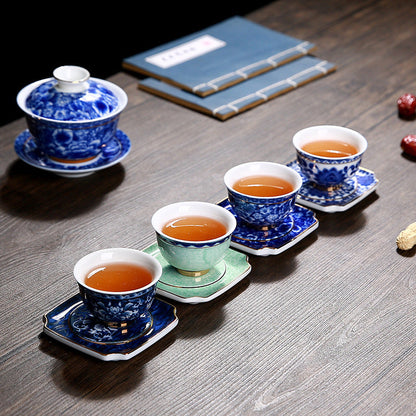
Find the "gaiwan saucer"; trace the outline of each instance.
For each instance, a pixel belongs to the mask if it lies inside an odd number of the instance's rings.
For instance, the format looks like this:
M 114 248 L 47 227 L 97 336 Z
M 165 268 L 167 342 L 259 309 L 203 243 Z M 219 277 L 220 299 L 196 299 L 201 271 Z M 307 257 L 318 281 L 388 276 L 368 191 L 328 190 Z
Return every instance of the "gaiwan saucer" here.
M 207 273 L 198 277 L 183 276 L 173 267 L 168 264 L 161 254 L 156 243 L 143 250 L 147 253 L 157 258 L 163 267 L 162 276 L 157 284 L 157 293 L 162 296 L 184 303 L 191 303 L 193 304 L 207 302 L 219 296 L 230 289 L 248 275 L 251 270 L 251 266 L 248 262 L 247 256 L 234 250 L 229 249 L 224 259 L 219 262 L 216 266 Z
M 301 171 L 297 161 L 292 161 L 287 165 L 298 172 L 302 176 L 303 184 L 298 194 L 297 201 L 303 205 L 318 210 L 331 213 L 345 211 L 352 207 L 372 193 L 377 187 L 379 182 L 372 171 L 360 167 L 355 176 L 347 181 L 338 189 L 330 191 L 319 189 L 311 183 Z
M 236 216 L 237 222 L 237 226 L 232 236 L 231 246 L 245 252 L 259 256 L 277 255 L 293 246 L 312 232 L 318 227 L 319 223 L 313 212 L 307 208 L 300 206 L 296 204 L 292 211 L 280 225 L 267 231 L 259 230 L 248 226 L 241 222 L 234 212 L 228 200 L 227 198 L 217 204 L 229 210 Z
M 114 165 L 118 163 L 126 157 L 130 150 L 131 144 L 127 135 L 118 129 L 115 137 L 109 145 L 104 148 L 101 154 L 96 158 L 90 162 L 79 164 L 67 164 L 54 161 L 45 156 L 38 148 L 32 136 L 28 130 L 25 130 L 16 138 L 14 147 L 16 152 L 20 159 L 34 167 L 54 173 L 60 176 L 71 178 L 81 177 L 89 175 L 97 171 Z
M 44 323 L 43 329 L 46 334 L 59 341 L 75 349 L 104 361 L 110 361 L 127 360 L 135 356 L 152 345 L 172 330 L 177 324 L 176 308 L 172 305 L 155 297 L 150 310 L 150 315 L 148 319 L 136 324 L 122 328 L 114 328 L 108 327 L 97 321 L 87 310 L 79 293 L 44 315 L 43 319 Z

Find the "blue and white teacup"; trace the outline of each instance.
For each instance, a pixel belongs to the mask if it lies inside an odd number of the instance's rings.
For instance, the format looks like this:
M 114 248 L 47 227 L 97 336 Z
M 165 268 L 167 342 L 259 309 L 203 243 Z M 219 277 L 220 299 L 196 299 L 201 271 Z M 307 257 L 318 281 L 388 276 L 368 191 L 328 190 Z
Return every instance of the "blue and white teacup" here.
M 228 192 L 228 199 L 234 211 L 238 218 L 248 225 L 260 229 L 266 230 L 278 226 L 291 212 L 296 201 L 297 194 L 302 185 L 302 178 L 296 171 L 284 165 L 272 162 L 262 161 L 257 161 L 240 164 L 228 170 L 224 176 L 224 182 Z M 292 186 L 293 190 L 286 194 L 279 196 L 263 197 L 247 195 L 239 192 L 234 189 L 234 185 L 238 180 L 255 175 L 273 176 L 288 181 Z
M 367 141 L 361 134 L 351 129 L 345 127 L 330 125 L 319 125 L 306 128 L 299 131 L 293 136 L 292 143 L 296 150 L 298 164 L 302 172 L 308 180 L 319 188 L 327 190 L 333 190 L 339 188 L 350 178 L 354 177 L 361 164 L 362 157 L 367 147 Z M 327 140 L 342 141 L 352 145 L 357 149 L 357 153 L 350 156 L 331 158 L 319 156 L 307 152 L 302 149 L 306 144 L 318 140 Z
M 197 201 L 187 201 L 185 202 L 179 202 L 167 205 L 156 211 L 152 217 L 151 222 L 156 234 L 159 250 L 164 259 L 180 273 L 185 276 L 197 277 L 205 274 L 224 258 L 230 246 L 232 234 L 236 227 L 236 220 L 233 214 L 226 209 L 218 205 L 210 203 Z M 220 237 L 208 240 L 200 241 L 190 241 L 174 238 L 165 234 L 163 231 L 164 226 L 170 221 L 184 216 L 203 216 L 211 218 L 220 222 L 225 226 L 225 233 Z
M 78 284 L 80 293 L 84 303 L 93 316 L 98 320 L 109 326 L 120 327 L 136 322 L 141 319 L 145 320 L 149 318 L 149 310 L 153 302 L 156 291 L 156 286 L 162 274 L 162 268 L 159 262 L 155 258 L 148 254 L 134 249 L 124 248 L 109 248 L 90 253 L 82 258 L 75 264 L 73 273 Z M 137 265 L 145 268 L 152 273 L 152 281 L 147 285 L 138 289 L 124 292 L 112 292 L 100 290 L 92 288 L 86 284 L 86 277 L 92 270 L 100 266 L 114 263 L 128 263 Z

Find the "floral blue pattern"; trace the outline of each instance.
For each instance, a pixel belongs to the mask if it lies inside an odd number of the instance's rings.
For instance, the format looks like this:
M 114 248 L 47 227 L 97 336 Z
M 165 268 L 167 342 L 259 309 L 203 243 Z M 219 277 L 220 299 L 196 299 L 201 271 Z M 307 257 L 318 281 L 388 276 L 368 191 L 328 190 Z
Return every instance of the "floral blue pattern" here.
M 134 321 L 126 327 L 111 327 L 96 319 L 88 310 L 84 303 L 83 303 L 76 307 L 70 316 L 70 324 L 75 334 L 82 338 L 91 342 L 109 343 L 118 344 L 133 340 L 144 335 L 152 326 L 152 316 L 148 311 L 140 320 Z
M 70 162 L 85 159 L 96 156 L 100 153 L 102 148 L 114 138 L 116 133 L 119 119 L 119 115 L 110 118 L 105 122 L 90 121 L 83 123 L 72 123 L 70 126 L 61 124 L 58 122 L 27 116 L 26 119 L 29 130 L 36 142 L 38 148 L 50 158 L 65 160 Z
M 62 92 L 56 89 L 57 81 L 53 80 L 47 81 L 36 88 L 30 93 L 26 101 L 27 108 L 35 115 L 53 120 L 70 121 L 90 120 L 102 117 L 111 113 L 118 107 L 118 100 L 114 93 L 95 80 L 92 79 L 88 81 L 88 87 L 85 91 L 74 93 Z
M 101 320 L 105 323 L 117 324 L 129 322 L 140 319 L 146 316 L 152 304 L 156 290 L 156 283 L 147 289 L 138 292 L 127 294 L 116 294 L 102 293 L 89 289 L 85 286 L 79 285 L 79 289 L 84 302 L 87 307 L 93 315 Z
M 32 166 L 64 176 L 73 177 L 83 176 L 114 165 L 124 159 L 130 151 L 131 145 L 129 138 L 121 130 L 117 130 L 114 139 L 103 148 L 99 156 L 90 162 L 82 164 L 66 164 L 51 160 L 39 149 L 36 143 L 28 130 L 25 130 L 16 138 L 14 147 L 16 152 L 20 159 Z
M 292 193 L 288 195 L 272 198 L 268 198 L 266 203 L 264 198 L 260 198 L 245 196 L 230 189 L 228 189 L 228 199 L 239 219 L 244 221 L 247 223 L 260 228 L 266 226 L 274 227 L 284 220 L 287 215 L 289 215 L 295 203 L 296 197 L 296 193 Z
M 302 176 L 303 184 L 299 191 L 297 199 L 300 204 L 322 211 L 329 212 L 337 212 L 346 210 L 353 206 L 371 193 L 377 188 L 379 182 L 372 171 L 359 167 L 354 176 L 345 180 L 342 185 L 331 190 L 326 190 L 318 187 L 308 179 L 301 169 L 297 161 L 292 161 L 287 165 L 296 171 Z
M 323 187 L 333 187 L 338 185 L 355 175 L 356 171 L 358 170 L 361 162 L 361 155 L 358 155 L 354 158 L 349 159 L 348 162 L 341 162 L 336 159 L 315 159 L 311 156 L 297 151 L 297 161 L 302 172 L 311 181 L 315 182 Z
M 129 326 L 127 332 L 105 326 L 101 322 L 97 322 L 84 306 L 81 297 L 77 294 L 44 315 L 44 332 L 48 335 L 61 342 L 94 357 L 106 361 L 126 360 L 131 358 L 143 351 L 176 327 L 178 320 L 174 306 L 156 297 L 149 311 L 151 320 L 150 325 L 146 322 L 143 328 L 143 322 Z
M 37 144 L 38 149 L 50 158 L 58 161 L 72 163 L 82 163 L 99 155 L 103 146 L 112 141 L 116 133 L 120 114 L 127 103 L 128 98 L 124 91 L 116 85 L 108 81 L 91 78 L 86 82 L 86 89 L 79 92 L 69 92 L 57 88 L 56 80 L 50 78 L 29 84 L 18 93 L 17 100 L 19 106 L 25 114 L 28 128 Z
M 295 204 L 291 212 L 277 227 L 264 231 L 249 226 L 239 219 L 228 199 L 225 199 L 218 204 L 229 210 L 236 216 L 237 222 L 237 226 L 232 236 L 231 246 L 245 252 L 256 255 L 273 255 L 281 253 L 304 238 L 318 227 L 319 223 L 312 211 L 304 207 Z

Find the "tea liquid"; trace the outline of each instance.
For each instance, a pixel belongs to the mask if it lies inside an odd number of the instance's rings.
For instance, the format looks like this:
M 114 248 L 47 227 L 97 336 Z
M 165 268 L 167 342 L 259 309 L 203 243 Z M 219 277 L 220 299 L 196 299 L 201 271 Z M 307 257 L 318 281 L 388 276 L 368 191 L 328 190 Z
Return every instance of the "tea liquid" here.
M 226 226 L 219 221 L 205 216 L 184 216 L 172 220 L 165 224 L 162 230 L 163 233 L 171 237 L 182 240 L 191 241 L 201 241 L 214 239 L 223 236 L 226 232 Z
M 252 196 L 265 197 L 274 197 L 283 195 L 292 192 L 294 189 L 293 185 L 284 179 L 273 176 L 261 175 L 254 175 L 239 180 L 233 185 L 233 189 L 240 193 Z
M 333 140 L 317 140 L 306 144 L 302 148 L 304 151 L 314 155 L 323 157 L 332 158 L 346 157 L 351 156 L 358 153 L 358 149 L 354 146 L 346 142 L 339 141 Z
M 153 277 L 150 271 L 144 267 L 128 263 L 111 263 L 96 267 L 87 274 L 85 281 L 86 285 L 92 288 L 105 291 L 120 292 L 134 290 L 138 289 L 147 285 L 151 282 Z

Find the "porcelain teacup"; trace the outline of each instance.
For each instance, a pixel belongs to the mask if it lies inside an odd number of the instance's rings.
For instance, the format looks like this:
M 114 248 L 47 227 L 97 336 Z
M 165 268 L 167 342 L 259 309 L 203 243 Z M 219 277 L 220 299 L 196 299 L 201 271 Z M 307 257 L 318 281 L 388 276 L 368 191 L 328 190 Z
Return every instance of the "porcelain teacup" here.
M 291 212 L 296 200 L 297 194 L 302 184 L 301 176 L 294 170 L 284 165 L 278 163 L 263 161 L 245 163 L 235 166 L 227 171 L 224 176 L 224 182 L 228 192 L 228 198 L 231 205 L 238 218 L 248 225 L 260 229 L 266 230 L 275 227 L 285 219 Z M 292 191 L 276 196 L 255 196 L 239 192 L 235 189 L 235 185 L 240 179 L 259 175 L 274 177 L 287 181 L 291 186 Z
M 292 142 L 297 154 L 297 161 L 301 171 L 310 182 L 321 189 L 331 191 L 341 187 L 347 180 L 355 175 L 360 166 L 363 154 L 367 148 L 367 141 L 361 134 L 351 129 L 345 127 L 330 125 L 319 125 L 306 128 L 299 131 L 293 136 Z M 309 143 L 321 140 L 342 142 L 351 145 L 356 149 L 355 153 L 347 156 L 335 157 L 330 157 L 320 156 L 304 150 L 303 147 Z
M 152 217 L 151 222 L 156 234 L 157 242 L 160 251 L 165 260 L 181 274 L 185 276 L 200 276 L 209 272 L 220 260 L 224 258 L 230 246 L 231 238 L 232 234 L 236 227 L 236 220 L 233 214 L 226 209 L 215 204 L 197 201 L 187 201 L 185 202 L 179 202 L 167 205 L 157 210 Z M 207 217 L 217 221 L 224 226 L 224 232 L 220 236 L 211 239 L 198 241 L 173 237 L 167 234 L 164 228 L 168 222 L 178 218 L 191 217 L 196 216 Z
M 109 248 L 93 252 L 83 257 L 75 264 L 73 273 L 78 284 L 79 290 L 84 303 L 93 316 L 98 320 L 109 326 L 119 327 L 124 326 L 142 319 L 148 319 L 149 315 L 149 310 L 153 302 L 156 291 L 156 286 L 162 274 L 162 268 L 159 262 L 155 258 L 148 254 L 138 250 L 126 248 Z M 113 291 L 105 291 L 93 288 L 88 285 L 86 281 L 88 274 L 93 270 L 104 265 L 113 264 L 116 263 L 127 263 L 143 267 L 151 273 L 151 282 L 144 286 L 133 290 L 119 292 Z

